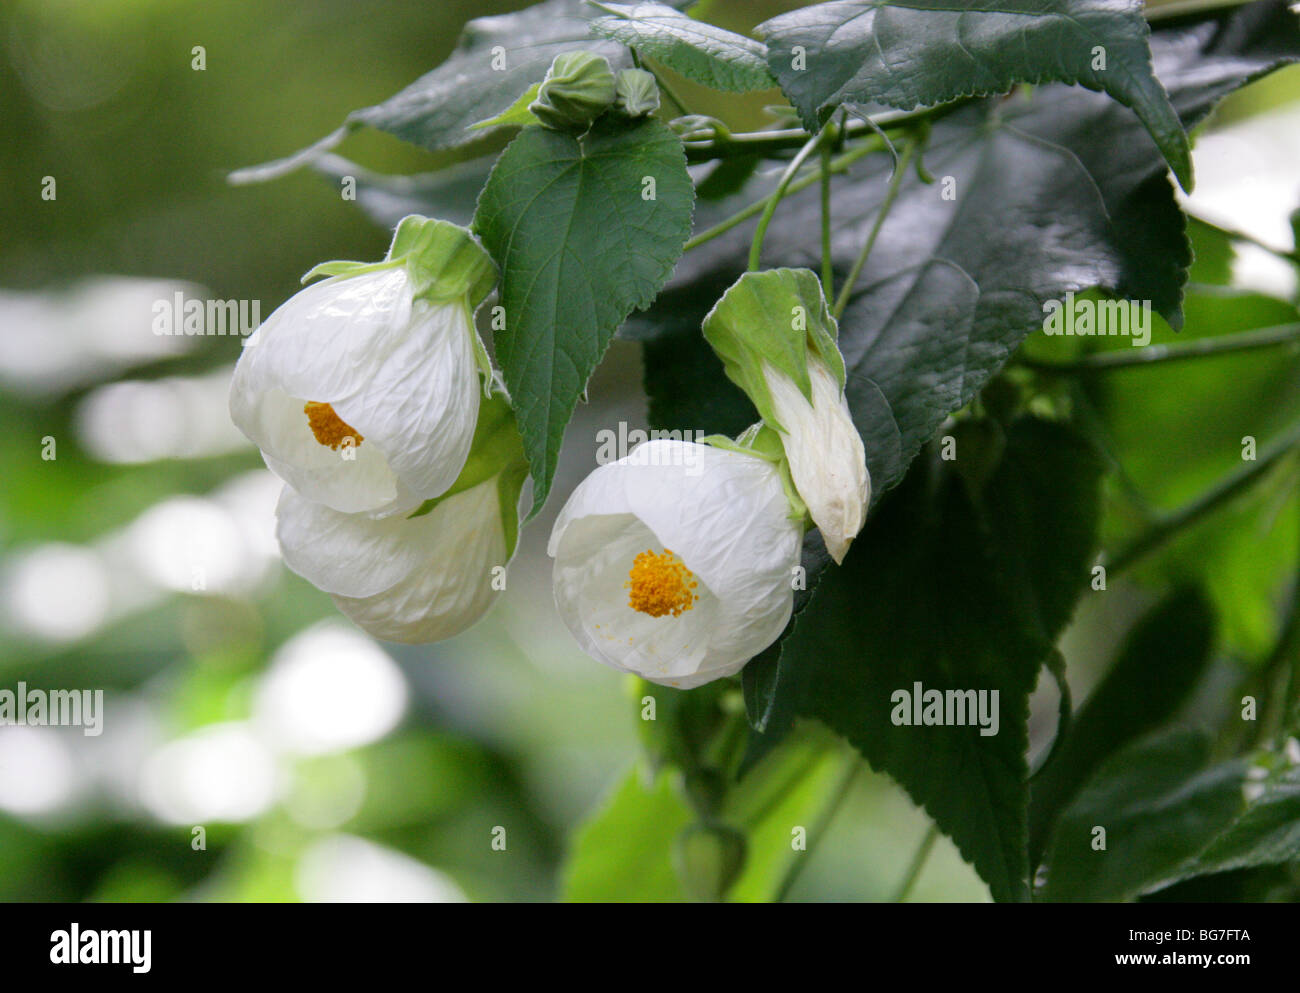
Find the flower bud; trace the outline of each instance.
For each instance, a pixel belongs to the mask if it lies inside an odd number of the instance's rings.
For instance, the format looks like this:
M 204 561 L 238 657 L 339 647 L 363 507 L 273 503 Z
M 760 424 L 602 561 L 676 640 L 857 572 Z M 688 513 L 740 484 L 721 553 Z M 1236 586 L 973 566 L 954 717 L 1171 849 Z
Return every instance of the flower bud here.
M 553 129 L 573 133 L 584 133 L 595 120 L 614 103 L 617 94 L 616 79 L 605 57 L 584 51 L 562 53 L 555 57 L 539 90 L 537 99 L 528 108 L 542 124 Z
M 618 73 L 616 81 L 616 94 L 615 107 L 629 118 L 636 118 L 650 115 L 659 109 L 660 102 L 659 88 L 654 76 L 650 72 L 639 69 L 625 69 Z
M 810 270 L 781 269 L 746 274 L 730 287 L 703 322 L 704 335 L 723 362 L 728 377 L 746 392 L 769 427 L 778 432 L 794 486 L 835 562 L 840 562 L 863 525 L 871 492 L 864 447 L 844 397 L 845 369 L 836 341 L 837 328 L 827 306 L 818 278 Z

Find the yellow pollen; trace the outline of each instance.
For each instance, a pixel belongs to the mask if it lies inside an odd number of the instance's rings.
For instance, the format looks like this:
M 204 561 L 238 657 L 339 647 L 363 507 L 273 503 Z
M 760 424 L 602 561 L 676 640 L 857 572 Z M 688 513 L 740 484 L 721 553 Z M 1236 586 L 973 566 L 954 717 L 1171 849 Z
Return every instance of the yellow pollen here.
M 673 552 L 665 548 L 660 555 L 648 549 L 636 556 L 625 586 L 629 591 L 629 607 L 655 617 L 670 615 L 675 617 L 692 608 L 698 597 L 693 591 L 698 585 L 695 576 Z
M 352 444 L 358 446 L 364 440 L 361 434 L 342 420 L 329 403 L 307 402 L 304 407 L 310 428 L 318 443 L 333 450 L 337 450 L 348 438 L 352 439 Z

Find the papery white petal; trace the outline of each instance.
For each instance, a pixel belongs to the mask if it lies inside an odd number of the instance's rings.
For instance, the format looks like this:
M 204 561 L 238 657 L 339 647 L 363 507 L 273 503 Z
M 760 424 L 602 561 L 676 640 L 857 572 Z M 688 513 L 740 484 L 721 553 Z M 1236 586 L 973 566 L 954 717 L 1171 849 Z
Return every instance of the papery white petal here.
M 474 330 L 469 310 L 462 301 L 434 305 L 420 300 L 414 306 L 408 331 L 378 366 L 366 387 L 332 402 L 336 413 L 386 456 L 388 465 L 410 492 L 424 499 L 438 496 L 450 487 L 464 466 L 470 449 L 478 414 L 481 390 L 474 350 Z
M 791 615 L 793 567 L 798 566 L 802 529 L 791 517 L 777 470 L 759 458 L 707 446 L 661 439 L 647 443 L 622 460 L 597 468 L 574 492 L 558 517 L 548 548 L 554 559 L 554 591 L 560 614 L 584 650 L 602 662 L 668 685 L 691 687 L 735 672 L 779 635 Z M 630 608 L 625 585 L 636 553 L 671 549 L 697 577 L 699 601 L 678 616 L 652 617 Z
M 818 527 L 833 559 L 839 564 L 864 523 L 870 494 L 870 482 L 866 464 L 864 447 L 836 378 L 821 361 L 811 360 L 808 367 L 812 389 L 811 405 L 789 377 L 765 363 L 763 371 L 771 396 L 795 488 L 808 507 L 811 518 Z
M 405 269 L 397 267 L 343 278 L 337 277 L 306 286 L 278 308 L 249 340 L 238 366 L 262 389 L 279 388 L 289 395 L 319 402 L 333 402 L 365 388 L 392 350 L 404 339 L 411 321 L 412 287 Z
M 426 515 L 414 518 L 395 516 L 376 519 L 363 514 L 343 514 L 313 503 L 286 488 L 277 510 L 277 532 L 285 564 L 331 595 L 340 610 L 369 633 L 381 639 L 409 643 L 423 643 L 451 637 L 478 621 L 494 602 L 493 569 L 508 563 L 496 478 L 445 499 Z

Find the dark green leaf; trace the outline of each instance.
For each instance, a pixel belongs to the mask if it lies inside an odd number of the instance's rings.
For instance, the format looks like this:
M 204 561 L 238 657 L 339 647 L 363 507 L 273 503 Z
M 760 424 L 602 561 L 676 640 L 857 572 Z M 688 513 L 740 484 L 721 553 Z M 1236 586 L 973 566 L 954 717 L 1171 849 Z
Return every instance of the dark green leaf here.
M 1070 732 L 1033 780 L 1030 813 L 1030 856 L 1035 864 L 1040 857 L 1056 817 L 1106 757 L 1168 720 L 1188 697 L 1208 664 L 1214 641 L 1214 612 L 1201 590 L 1195 587 L 1176 591 L 1142 617 L 1131 632 L 1106 678 L 1092 693 L 1072 723 Z
M 668 277 L 690 232 L 693 192 L 680 140 L 659 121 L 645 120 L 630 124 L 606 116 L 580 139 L 538 127 L 527 128 L 503 151 L 479 199 L 474 226 L 502 270 L 500 299 L 505 311 L 505 329 L 495 333 L 497 357 L 513 399 L 534 481 L 534 509 L 541 507 L 548 492 L 565 428 L 589 377 L 619 325 L 633 309 L 649 306 Z M 644 195 L 653 181 L 653 196 Z
M 548 0 L 515 13 L 479 18 L 468 22 L 454 50 L 443 63 L 380 104 L 354 111 L 339 129 L 313 146 L 287 158 L 238 172 L 232 178 L 238 182 L 253 182 L 274 178 L 310 162 L 340 143 L 347 134 L 361 125 L 374 127 L 431 150 L 457 148 L 501 129 L 471 127 L 504 111 L 532 85 L 543 78 L 555 55 L 581 48 L 605 56 L 616 70 L 632 65 L 624 47 L 590 37 L 590 19 L 598 12 L 582 0 Z
M 1026 842 L 1028 696 L 1085 580 L 1093 549 L 1099 464 L 1092 452 L 1066 428 L 1049 422 L 1025 420 L 1010 428 L 1004 458 L 978 497 L 958 473 L 937 460 L 921 461 L 869 522 L 840 569 L 829 570 L 786 641 L 780 658 L 770 724 L 775 731 L 795 716 L 816 717 L 849 739 L 875 768 L 893 775 L 954 840 L 1001 901 L 1028 898 Z M 998 691 L 1000 725 L 996 735 L 982 737 L 975 726 L 908 726 L 891 723 L 895 690 L 911 690 L 917 681 L 926 689 Z
M 1189 141 L 1163 87 L 1153 74 L 1146 23 L 1139 3 L 1122 0 L 971 0 L 955 5 L 949 0 L 836 0 L 784 14 L 758 27 L 768 43 L 771 70 L 812 131 L 839 105 L 877 103 L 906 110 L 945 103 L 964 96 L 1004 93 L 1018 83 L 1067 82 L 1108 94 L 1138 114 L 1185 189 L 1192 187 Z
M 608 14 L 592 21 L 592 32 L 622 43 L 697 82 L 715 89 L 738 92 L 766 89 L 777 85 L 768 70 L 765 47 L 759 42 L 692 18 L 662 3 L 650 2 L 623 4 L 601 2 L 592 4 Z

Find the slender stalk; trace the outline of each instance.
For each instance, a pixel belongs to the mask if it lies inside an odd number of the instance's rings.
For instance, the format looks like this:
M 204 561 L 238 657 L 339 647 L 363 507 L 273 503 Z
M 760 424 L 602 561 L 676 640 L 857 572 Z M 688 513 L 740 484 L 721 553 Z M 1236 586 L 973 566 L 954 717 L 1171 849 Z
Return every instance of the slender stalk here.
M 1215 356 L 1291 344 L 1300 344 L 1300 323 L 1289 323 L 1213 338 L 1198 339 L 1180 344 L 1155 345 L 1120 351 L 1095 352 L 1069 362 L 1057 362 L 1028 359 L 1021 360 L 1021 364 L 1034 370 L 1056 373 L 1096 373 L 1125 368 L 1133 368 Z
M 848 275 L 834 304 L 832 314 L 838 320 L 844 313 L 858 278 L 876 241 L 883 224 L 899 193 L 902 181 L 909 169 L 910 163 L 919 142 L 914 138 L 909 140 L 901 158 L 896 164 L 885 198 L 882 202 L 872 227 L 865 242 Z
M 907 871 L 893 897 L 892 902 L 897 903 L 904 902 L 920 875 L 934 844 L 938 837 L 939 832 L 936 824 L 931 823 Z
M 774 194 L 770 194 L 750 204 L 734 215 L 693 237 L 685 243 L 684 250 L 688 251 L 721 235 L 747 220 L 762 212 Z M 834 174 L 844 172 L 853 162 L 881 148 L 879 141 L 865 143 L 852 149 L 832 162 L 830 171 Z M 786 192 L 787 196 L 801 191 L 820 179 L 819 173 L 810 173 L 791 183 Z
M 808 141 L 808 132 L 801 128 L 789 128 L 727 134 L 713 138 L 684 142 L 688 161 L 693 163 L 723 158 L 754 155 L 769 157 L 776 153 L 800 148 Z M 894 112 L 875 115 L 870 123 L 859 120 L 848 122 L 840 133 L 846 140 L 877 132 L 907 128 L 922 120 L 935 121 L 969 103 L 972 98 L 965 98 L 939 107 L 906 112 Z
M 831 247 L 831 173 L 830 169 L 832 153 L 830 141 L 823 141 L 820 147 L 821 238 L 821 278 L 823 294 L 828 300 L 833 298 L 833 271 Z
M 774 192 L 766 201 L 751 244 L 748 262 L 748 271 L 757 271 L 760 265 L 762 247 L 767 229 L 779 203 L 786 195 L 791 182 L 803 163 L 823 139 L 826 129 L 822 131 L 807 140 L 803 146 L 791 161 L 783 173 Z
M 1173 0 L 1175 1 L 1148 8 L 1143 11 L 1148 21 L 1160 21 L 1193 14 L 1206 14 L 1221 10 L 1228 10 L 1252 1 L 1250 0 Z
M 1292 263 L 1300 263 L 1300 246 L 1289 252 L 1268 243 L 1253 235 L 1237 230 L 1225 227 L 1194 213 L 1188 213 L 1188 217 L 1195 222 L 1231 240 L 1251 244 L 1279 258 Z
M 1198 521 L 1220 507 L 1246 489 L 1300 444 L 1300 422 L 1260 453 L 1257 459 L 1230 474 L 1197 499 L 1159 520 L 1122 550 L 1107 564 L 1107 571 L 1113 575 L 1121 572 L 1169 540 L 1180 531 Z
M 785 902 L 795 883 L 800 876 L 819 842 L 826 833 L 847 796 L 854 779 L 863 766 L 854 748 L 848 747 L 845 751 L 840 773 L 828 794 L 827 802 L 821 811 L 808 837 L 808 846 L 801 857 L 793 859 L 777 892 L 775 902 Z

